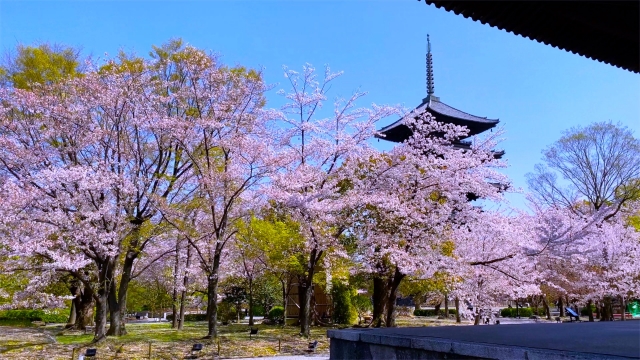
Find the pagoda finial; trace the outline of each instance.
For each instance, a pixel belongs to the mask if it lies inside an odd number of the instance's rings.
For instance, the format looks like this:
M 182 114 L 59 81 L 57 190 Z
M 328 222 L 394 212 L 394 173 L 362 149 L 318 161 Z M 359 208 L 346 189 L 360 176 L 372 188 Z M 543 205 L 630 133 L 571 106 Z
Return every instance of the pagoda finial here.
M 434 89 L 433 68 L 431 49 L 431 45 L 430 42 L 429 35 L 427 35 L 427 48 L 426 61 L 427 83 L 427 95 L 430 96 L 434 94 Z

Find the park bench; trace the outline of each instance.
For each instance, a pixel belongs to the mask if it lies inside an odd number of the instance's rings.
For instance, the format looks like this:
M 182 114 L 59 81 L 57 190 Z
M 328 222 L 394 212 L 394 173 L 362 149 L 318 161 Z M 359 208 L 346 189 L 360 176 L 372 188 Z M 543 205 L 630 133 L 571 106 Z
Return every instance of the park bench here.
M 260 329 L 256 328 L 250 328 L 250 334 L 249 332 L 250 338 L 251 340 L 252 336 L 252 335 L 256 335 L 258 334 L 258 330 Z
M 196 359 L 198 358 L 198 354 L 203 350 L 203 344 L 201 343 L 196 343 L 195 345 L 194 343 L 191 349 L 189 355 L 184 358 L 186 359 Z
M 315 351 L 317 347 L 318 343 L 318 342 L 316 339 L 314 342 L 310 342 L 308 346 L 307 352 L 310 353 L 316 352 Z
M 96 357 L 97 353 L 97 349 L 95 348 L 88 348 L 83 355 L 80 356 L 79 360 L 81 360 L 87 358 L 93 359 Z
M 575 318 L 575 321 L 582 321 L 577 313 L 572 309 L 568 307 L 564 309 L 566 310 L 566 312 L 569 316 L 570 317 L 570 321 L 573 322 Z

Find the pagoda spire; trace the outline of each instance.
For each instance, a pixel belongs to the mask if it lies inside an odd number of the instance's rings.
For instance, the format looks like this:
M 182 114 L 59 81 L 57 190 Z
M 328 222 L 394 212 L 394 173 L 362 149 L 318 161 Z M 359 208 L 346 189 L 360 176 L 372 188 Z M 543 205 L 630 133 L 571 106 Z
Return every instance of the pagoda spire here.
M 427 89 L 427 93 L 428 97 L 434 95 L 434 88 L 433 69 L 433 65 L 429 35 L 427 35 L 427 48 L 426 61 Z

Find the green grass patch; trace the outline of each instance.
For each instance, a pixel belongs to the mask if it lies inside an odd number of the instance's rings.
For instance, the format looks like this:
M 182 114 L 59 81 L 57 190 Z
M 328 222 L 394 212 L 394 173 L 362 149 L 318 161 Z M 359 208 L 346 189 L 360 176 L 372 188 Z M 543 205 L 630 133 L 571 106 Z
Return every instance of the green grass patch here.
M 35 326 L 29 320 L 15 319 L 0 319 L 0 326 L 22 327 L 30 327 Z

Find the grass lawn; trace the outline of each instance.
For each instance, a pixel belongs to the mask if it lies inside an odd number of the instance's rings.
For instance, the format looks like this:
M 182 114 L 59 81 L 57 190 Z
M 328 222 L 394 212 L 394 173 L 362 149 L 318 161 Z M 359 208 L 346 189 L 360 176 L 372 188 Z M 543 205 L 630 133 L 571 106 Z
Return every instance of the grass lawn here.
M 125 325 L 129 334 L 117 338 L 111 337 L 96 346 L 89 344 L 94 336 L 77 333 L 66 333 L 60 334 L 61 326 L 51 326 L 35 328 L 0 327 L 0 359 L 70 359 L 74 348 L 76 357 L 88 347 L 97 347 L 99 359 L 149 359 L 149 344 L 151 344 L 151 358 L 156 359 L 183 359 L 189 352 L 193 344 L 198 342 L 205 344 L 200 358 L 211 359 L 218 356 L 218 345 L 221 358 L 304 354 L 309 341 L 318 340 L 318 353 L 328 353 L 329 343 L 326 337 L 327 327 L 312 327 L 310 340 L 300 337 L 298 327 L 289 326 L 284 329 L 276 326 L 258 325 L 259 333 L 249 338 L 249 327 L 245 324 L 234 324 L 220 327 L 220 336 L 218 340 L 202 340 L 207 331 L 206 322 L 187 322 L 182 331 L 171 329 L 169 323 L 132 323 Z

